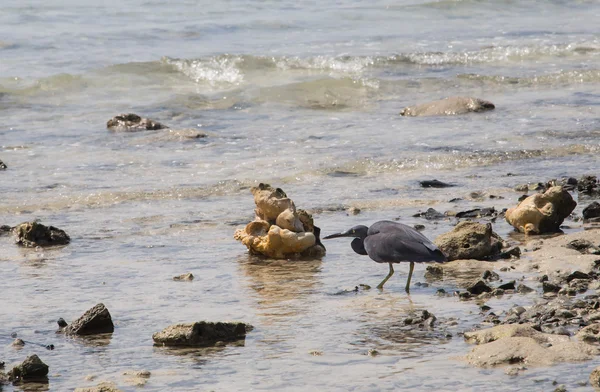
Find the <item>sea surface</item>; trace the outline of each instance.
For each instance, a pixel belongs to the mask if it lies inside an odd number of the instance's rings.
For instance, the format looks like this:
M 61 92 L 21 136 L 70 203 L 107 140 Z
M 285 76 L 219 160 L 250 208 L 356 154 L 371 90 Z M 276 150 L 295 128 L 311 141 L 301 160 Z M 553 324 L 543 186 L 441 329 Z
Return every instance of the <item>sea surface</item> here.
M 450 293 L 460 288 L 455 280 L 431 281 L 428 287 L 413 286 L 410 297 L 403 291 L 408 268 L 400 265 L 384 289 L 346 293 L 360 283 L 375 286 L 387 273 L 387 268 L 353 252 L 347 240 L 326 241 L 327 255 L 321 260 L 268 260 L 250 256 L 232 234 L 255 217 L 250 187 L 262 182 L 283 188 L 299 208 L 310 210 L 325 235 L 384 219 L 426 225 L 423 233 L 432 239 L 452 228 L 453 219 L 433 223 L 412 215 L 432 207 L 442 212 L 492 206 L 499 210 L 515 205 L 519 195 L 512 187 L 561 177 L 600 173 L 600 2 L 591 0 L 417 1 L 163 1 L 3 0 L 0 11 L 0 158 L 9 168 L 0 172 L 0 225 L 35 220 L 64 229 L 73 238 L 69 246 L 50 249 L 20 249 L 9 236 L 0 237 L 0 360 L 13 364 L 36 352 L 50 367 L 49 383 L 35 390 L 66 391 L 111 380 L 123 391 L 191 391 L 306 390 L 349 391 L 408 390 L 415 391 L 554 390 L 553 381 L 579 391 L 598 361 L 530 369 L 513 378 L 500 369 L 477 369 L 461 359 L 471 348 L 459 334 L 482 321 L 478 302 L 436 297 L 438 288 Z M 173 323 L 200 321 L 244 320 L 255 327 L 242 344 L 211 350 L 172 351 L 153 346 L 152 334 Z M 456 95 L 478 97 L 495 103 L 495 111 L 454 117 L 403 118 L 398 114 L 403 107 Z M 55 333 L 58 317 L 71 321 L 100 301 L 108 307 L 116 326 L 112 336 L 91 340 L 71 339 Z M 208 134 L 206 138 L 186 139 L 168 131 L 112 132 L 105 125 L 114 115 L 131 112 L 159 121 L 175 129 L 191 129 Z M 414 332 L 403 330 L 402 319 L 425 308 L 442 320 L 457 319 L 453 328 Z M 518 294 L 487 301 L 498 312 L 534 301 Z M 144 387 L 131 386 L 123 372 L 144 369 L 153 373 Z M 493 230 L 517 245 L 523 240 L 500 218 Z M 10 346 L 12 332 L 27 341 L 55 345 L 53 352 L 30 343 L 20 350 Z M 456 186 L 442 189 L 421 189 L 419 180 L 436 179 Z M 413 283 L 424 282 L 425 264 L 416 267 Z M 194 282 L 175 282 L 172 276 L 193 272 Z M 572 221 L 566 231 L 582 230 L 581 224 Z

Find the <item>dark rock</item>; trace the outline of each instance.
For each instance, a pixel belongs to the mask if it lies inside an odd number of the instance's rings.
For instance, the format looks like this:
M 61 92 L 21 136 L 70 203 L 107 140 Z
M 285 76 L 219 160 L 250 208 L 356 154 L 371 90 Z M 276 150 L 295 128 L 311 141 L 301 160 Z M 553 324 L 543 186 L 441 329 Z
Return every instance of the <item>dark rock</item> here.
M 424 218 L 428 220 L 437 220 L 446 218 L 446 215 L 443 214 L 439 212 L 432 208 L 428 208 L 425 212 L 420 212 L 416 214 L 413 215 L 413 217 L 419 217 Z
M 114 326 L 108 309 L 101 302 L 87 311 L 78 319 L 74 321 L 65 328 L 64 332 L 69 335 L 88 335 L 106 333 L 112 333 L 114 330 Z
M 229 342 L 245 339 L 246 333 L 252 329 L 251 325 L 239 322 L 206 322 L 203 321 L 194 323 L 172 325 L 159 332 L 153 334 L 153 338 L 155 345 L 171 346 L 211 346 L 219 342 Z
M 0 159 L 0 170 L 2 170 L 7 169 L 7 168 L 6 164 L 2 161 Z
M 513 281 L 508 282 L 498 286 L 499 289 L 508 290 L 515 290 L 515 283 L 516 283 L 513 279 Z
M 561 287 L 558 285 L 548 282 L 543 282 L 542 284 L 542 288 L 544 293 L 548 293 L 552 292 L 556 293 L 560 291 Z
M 599 203 L 595 201 L 583 209 L 582 214 L 584 219 L 588 220 L 589 219 L 596 218 L 600 217 L 600 203 Z
M 498 297 L 504 295 L 505 293 L 506 292 L 502 289 L 500 288 L 496 288 L 492 290 L 491 295 L 494 296 Z
M 497 281 L 501 278 L 500 277 L 496 272 L 490 270 L 486 270 L 482 275 L 482 279 L 486 281 Z
M 16 243 L 22 246 L 28 247 L 45 246 L 67 245 L 70 241 L 70 237 L 62 230 L 52 226 L 45 226 L 36 222 L 25 222 L 15 227 L 14 231 L 16 235 Z
M 566 279 L 568 283 L 575 279 L 587 280 L 591 279 L 591 276 L 589 274 L 579 271 L 575 271 L 570 274 L 569 274 Z
M 491 307 L 487 305 L 481 305 L 480 308 L 481 312 L 485 313 L 486 312 L 492 309 L 491 308 Z
M 485 292 L 490 292 L 493 290 L 488 286 L 487 286 L 483 280 L 478 280 L 478 281 L 470 285 L 467 289 L 468 292 L 473 295 L 478 295 Z
M 118 115 L 114 117 L 107 122 L 107 128 L 112 130 L 119 131 L 129 131 L 152 130 L 157 130 L 169 128 L 169 127 L 160 123 L 156 121 L 141 117 L 132 113 L 124 114 Z
M 460 259 L 486 259 L 498 254 L 502 247 L 502 240 L 497 234 L 492 231 L 492 227 L 490 223 L 484 225 L 476 222 L 463 221 L 456 225 L 452 231 L 441 235 L 436 238 L 434 242 L 446 256 L 449 261 Z
M 413 226 L 415 230 L 420 231 L 424 230 L 425 228 L 425 226 L 421 224 L 416 224 Z
M 465 300 L 471 298 L 472 294 L 467 291 L 465 292 L 460 292 L 458 295 L 461 300 Z
M 535 290 L 525 285 L 521 284 L 519 286 L 518 284 L 516 291 L 519 293 L 523 294 L 527 294 L 532 292 L 535 291 Z
M 578 181 L 577 185 L 577 189 L 580 195 L 592 196 L 596 196 L 600 194 L 600 184 L 599 184 L 596 176 L 590 176 L 584 176 L 580 179 Z
M 11 231 L 12 229 L 13 228 L 7 225 L 1 225 L 0 228 L 0 236 L 9 234 Z
M 520 258 L 521 254 L 521 250 L 519 246 L 514 246 L 502 252 L 498 255 L 498 258 L 504 259 L 508 259 L 513 257 L 518 258 Z
M 421 187 L 428 188 L 442 188 L 453 187 L 454 185 L 442 182 L 436 179 L 432 180 L 427 180 L 421 181 L 419 182 Z
M 455 215 L 458 218 L 476 218 L 493 216 L 497 215 L 497 212 L 494 207 L 491 207 L 487 208 L 483 208 L 473 209 L 465 211 L 459 212 Z
M 37 355 L 33 354 L 25 359 L 20 365 L 14 367 L 8 374 L 9 380 L 14 383 L 32 381 L 47 381 L 47 376 L 49 368 Z
M 59 318 L 57 321 L 58 326 L 61 328 L 63 328 L 67 326 L 68 325 L 66 321 L 62 318 Z
M 565 247 L 576 250 L 582 253 L 586 253 L 589 248 L 593 247 L 593 245 L 590 241 L 582 239 L 576 239 L 571 241 L 565 246 Z

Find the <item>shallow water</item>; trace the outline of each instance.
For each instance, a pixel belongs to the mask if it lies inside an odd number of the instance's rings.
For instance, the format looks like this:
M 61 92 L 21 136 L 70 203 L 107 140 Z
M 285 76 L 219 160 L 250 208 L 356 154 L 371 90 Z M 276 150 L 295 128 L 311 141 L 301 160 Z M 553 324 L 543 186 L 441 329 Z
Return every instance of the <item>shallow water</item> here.
M 212 3 L 139 1 L 98 3 L 53 1 L 6 2 L 0 15 L 0 158 L 9 168 L 0 173 L 0 223 L 12 225 L 34 218 L 66 230 L 73 237 L 70 246 L 57 249 L 18 249 L 9 237 L 0 237 L 0 321 L 0 359 L 12 364 L 35 352 L 50 366 L 49 390 L 66 390 L 112 379 L 122 390 L 136 390 L 121 373 L 142 368 L 153 373 L 143 390 L 379 390 L 383 389 L 492 390 L 499 386 L 527 391 L 550 390 L 555 379 L 576 391 L 594 366 L 594 362 L 529 370 L 514 379 L 500 369 L 478 370 L 459 360 L 470 348 L 457 334 L 481 322 L 478 303 L 434 296 L 437 289 L 457 290 L 455 280 L 433 281 L 429 287 L 414 287 L 409 300 L 403 290 L 407 269 L 401 265 L 385 290 L 338 294 L 361 283 L 376 285 L 388 269 L 352 252 L 347 240 L 327 242 L 327 256 L 320 261 L 271 261 L 252 258 L 232 237 L 234 230 L 253 218 L 253 202 L 248 188 L 264 181 L 283 188 L 299 207 L 312 210 L 317 225 L 326 233 L 383 219 L 397 219 L 408 224 L 423 223 L 430 239 L 449 230 L 454 221 L 429 222 L 411 216 L 432 206 L 440 211 L 492 206 L 501 209 L 514 205 L 520 194 L 511 190 L 516 184 L 597 173 L 600 126 L 600 42 L 597 33 L 600 5 L 597 1 L 445 1 L 355 2 L 343 0 L 331 5 L 290 2 L 229 1 Z M 242 345 L 183 353 L 152 347 L 152 333 L 179 321 L 242 319 L 256 326 Z M 496 111 L 451 118 L 405 118 L 397 115 L 403 107 L 453 95 L 472 95 L 494 102 Z M 99 301 L 107 304 L 117 327 L 111 337 L 89 341 L 54 335 L 57 317 L 73 320 Z M 179 129 L 192 128 L 209 134 L 205 139 L 182 140 L 165 132 L 117 133 L 105 130 L 106 120 L 121 112 L 135 112 Z M 427 309 L 441 320 L 456 318 L 459 324 L 425 333 L 406 333 L 398 324 L 411 310 Z M 496 311 L 530 303 L 533 298 L 516 295 L 487 301 Z M 25 340 L 56 345 L 54 352 L 28 344 L 20 352 L 9 346 L 12 331 Z M 417 181 L 436 178 L 457 186 L 444 189 L 421 189 Z M 494 230 L 515 243 L 519 240 L 504 221 L 495 222 Z M 194 282 L 173 282 L 172 276 L 192 271 Z M 425 282 L 423 266 L 419 266 L 412 282 Z M 362 209 L 358 216 L 346 214 L 348 206 Z M 571 231 L 581 230 L 581 224 L 567 221 Z M 367 356 L 369 349 L 379 350 L 379 356 Z

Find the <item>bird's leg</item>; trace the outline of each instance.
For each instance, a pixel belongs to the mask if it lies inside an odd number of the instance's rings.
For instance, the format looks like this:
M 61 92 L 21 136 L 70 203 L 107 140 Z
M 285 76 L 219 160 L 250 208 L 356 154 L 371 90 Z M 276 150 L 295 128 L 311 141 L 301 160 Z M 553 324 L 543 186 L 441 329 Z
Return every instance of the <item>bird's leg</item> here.
M 378 289 L 382 289 L 384 285 L 388 280 L 394 273 L 394 271 L 392 263 L 389 263 L 390 268 L 389 273 L 384 279 L 377 287 Z
M 407 283 L 405 289 L 406 292 L 409 293 L 410 284 L 412 275 L 414 268 L 414 262 L 410 262 L 409 274 L 408 276 Z

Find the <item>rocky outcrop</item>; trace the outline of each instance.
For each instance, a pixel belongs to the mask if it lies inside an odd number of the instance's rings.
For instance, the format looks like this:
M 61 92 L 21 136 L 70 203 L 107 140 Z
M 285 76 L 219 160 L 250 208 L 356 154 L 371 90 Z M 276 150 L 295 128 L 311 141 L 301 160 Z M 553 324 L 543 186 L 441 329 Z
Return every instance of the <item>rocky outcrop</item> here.
M 47 380 L 47 375 L 50 368 L 35 354 L 26 358 L 21 364 L 16 366 L 8 373 L 8 379 L 14 383 L 33 381 L 43 382 Z
M 63 332 L 68 335 L 88 335 L 106 333 L 110 333 L 114 331 L 114 327 L 110 313 L 103 303 L 99 303 L 84 313 L 81 317 L 65 327 Z
M 169 128 L 169 127 L 158 122 L 147 118 L 143 118 L 136 114 L 131 113 L 125 114 L 118 115 L 107 121 L 107 128 L 114 131 L 122 131 L 131 132 L 147 130 L 157 130 Z
M 234 238 L 242 242 L 248 248 L 251 253 L 278 259 L 301 256 L 314 257 L 324 256 L 325 249 L 320 242 L 319 236 L 320 232 L 319 228 L 315 226 L 311 215 L 303 210 L 297 210 L 292 200 L 279 188 L 272 188 L 269 184 L 261 184 L 251 189 L 256 206 L 255 212 L 256 216 L 255 220 L 247 224 L 245 228 L 236 230 Z
M 482 112 L 492 110 L 496 107 L 494 104 L 488 101 L 470 97 L 449 97 L 444 99 L 427 103 L 405 108 L 399 113 L 403 116 L 431 116 L 458 115 L 473 112 Z
M 20 224 L 13 229 L 16 236 L 16 243 L 25 247 L 48 246 L 66 245 L 70 243 L 70 238 L 65 231 L 52 226 L 46 226 L 36 222 L 27 222 Z
M 200 321 L 202 322 L 172 325 L 159 332 L 153 334 L 153 338 L 155 345 L 171 346 L 196 346 L 203 347 L 215 345 L 218 342 L 230 342 L 245 339 L 246 333 L 252 330 L 253 326 L 240 322 L 210 322 Z
M 502 325 L 474 332 L 467 332 L 463 335 L 467 341 L 478 344 L 466 357 L 467 361 L 473 365 L 480 367 L 486 367 L 502 365 L 526 364 L 533 366 L 549 366 L 557 363 L 583 361 L 591 359 L 600 352 L 597 348 L 582 342 L 571 341 L 568 336 L 542 333 L 534 329 L 528 324 L 514 324 L 512 325 Z
M 475 222 L 464 221 L 456 225 L 452 231 L 441 235 L 436 238 L 434 242 L 447 257 L 449 261 L 461 259 L 475 259 L 482 260 L 493 256 L 499 254 L 503 245 L 502 240 L 497 234 L 493 232 L 491 224 L 483 224 Z
M 568 217 L 575 208 L 577 204 L 573 199 L 569 193 L 560 186 L 550 187 L 543 195 L 539 193 L 528 197 L 522 201 L 515 207 L 508 209 L 505 216 L 506 220 L 510 224 L 517 230 L 526 234 L 538 234 L 556 232 L 560 230 L 560 226 L 566 217 Z

